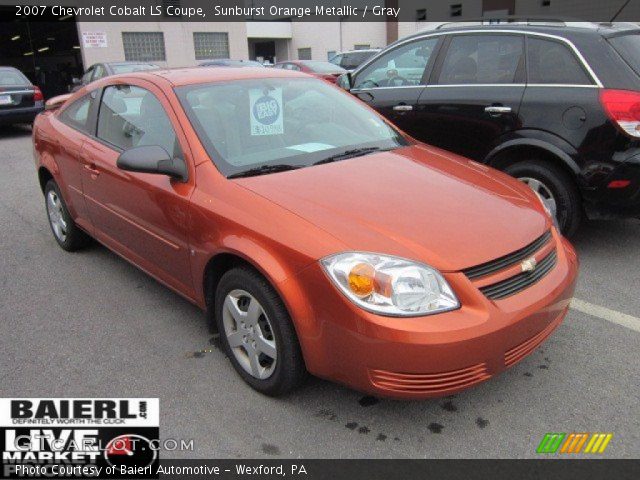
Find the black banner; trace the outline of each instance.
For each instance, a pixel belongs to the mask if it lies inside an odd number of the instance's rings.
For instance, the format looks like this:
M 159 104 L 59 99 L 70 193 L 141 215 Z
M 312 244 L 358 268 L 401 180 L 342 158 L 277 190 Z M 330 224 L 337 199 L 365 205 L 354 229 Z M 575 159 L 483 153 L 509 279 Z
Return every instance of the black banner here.
M 2 0 L 0 4 L 0 20 L 37 22 L 57 20 L 73 20 L 91 22 L 244 22 L 248 21 L 379 22 L 451 22 L 474 21 L 497 22 L 510 20 L 551 22 L 558 21 L 631 21 L 640 19 L 640 8 L 637 2 L 626 2 L 622 0 L 588 0 L 541 2 L 519 2 L 512 0 L 488 2 L 481 0 L 469 0 L 457 3 L 448 0 L 213 0 L 24 0 L 15 3 Z

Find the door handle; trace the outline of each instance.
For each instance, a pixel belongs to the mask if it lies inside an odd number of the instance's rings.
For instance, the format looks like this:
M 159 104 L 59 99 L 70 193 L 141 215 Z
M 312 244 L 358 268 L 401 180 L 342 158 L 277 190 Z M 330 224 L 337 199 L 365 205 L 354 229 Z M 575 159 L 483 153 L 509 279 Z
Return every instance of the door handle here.
M 100 172 L 95 166 L 95 164 L 84 164 L 84 168 L 93 176 L 93 178 L 97 177 L 100 173 Z
M 491 105 L 493 106 L 489 106 L 485 107 L 484 111 L 493 115 L 498 115 L 502 114 L 511 113 L 512 110 L 511 107 L 505 106 Z
M 413 106 L 412 105 L 398 104 L 400 105 L 395 105 L 393 108 L 394 111 L 403 112 L 411 111 L 413 110 Z

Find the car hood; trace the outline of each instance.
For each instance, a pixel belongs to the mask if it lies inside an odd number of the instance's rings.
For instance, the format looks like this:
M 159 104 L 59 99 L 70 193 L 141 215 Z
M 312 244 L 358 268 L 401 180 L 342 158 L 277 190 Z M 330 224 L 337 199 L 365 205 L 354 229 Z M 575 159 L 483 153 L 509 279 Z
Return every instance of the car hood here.
M 415 145 L 318 166 L 236 180 L 240 185 L 276 203 L 321 228 L 354 250 L 375 252 L 412 258 L 429 264 L 444 271 L 456 271 L 489 261 L 522 248 L 544 233 L 551 223 L 533 193 L 525 186 L 504 174 L 472 161 L 429 146 Z

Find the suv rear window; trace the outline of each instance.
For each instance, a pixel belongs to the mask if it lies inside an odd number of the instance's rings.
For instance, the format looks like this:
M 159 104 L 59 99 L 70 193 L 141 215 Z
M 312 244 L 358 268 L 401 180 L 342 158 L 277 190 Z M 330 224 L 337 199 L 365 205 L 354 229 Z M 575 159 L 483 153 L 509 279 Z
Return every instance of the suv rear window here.
M 22 74 L 19 71 L 11 69 L 0 69 L 0 86 L 26 86 L 30 84 L 29 80 Z
M 565 44 L 555 41 L 532 37 L 528 37 L 527 41 L 528 57 L 528 82 L 534 84 L 556 84 L 579 85 L 590 85 L 592 83 L 582 65 L 571 50 Z
M 608 39 L 609 42 L 617 52 L 639 76 L 640 74 L 640 35 L 636 34 L 619 36 Z

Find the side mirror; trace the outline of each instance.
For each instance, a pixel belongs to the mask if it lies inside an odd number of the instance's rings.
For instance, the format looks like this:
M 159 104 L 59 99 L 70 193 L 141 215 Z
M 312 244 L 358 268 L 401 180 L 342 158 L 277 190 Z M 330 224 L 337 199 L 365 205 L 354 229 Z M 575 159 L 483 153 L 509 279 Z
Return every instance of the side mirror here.
M 178 158 L 172 158 L 163 147 L 155 145 L 149 146 L 141 146 L 132 148 L 123 152 L 117 159 L 117 167 L 123 170 L 142 173 L 163 174 L 186 182 L 187 176 L 187 169 L 183 160 Z
M 338 81 L 337 82 L 338 86 L 344 89 L 345 90 L 350 91 L 353 85 L 352 77 L 351 72 L 348 72 L 343 74 L 338 77 Z

